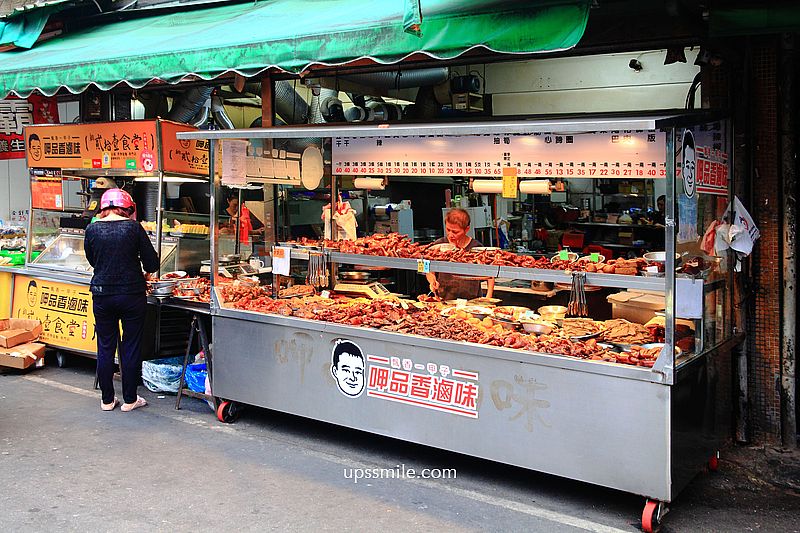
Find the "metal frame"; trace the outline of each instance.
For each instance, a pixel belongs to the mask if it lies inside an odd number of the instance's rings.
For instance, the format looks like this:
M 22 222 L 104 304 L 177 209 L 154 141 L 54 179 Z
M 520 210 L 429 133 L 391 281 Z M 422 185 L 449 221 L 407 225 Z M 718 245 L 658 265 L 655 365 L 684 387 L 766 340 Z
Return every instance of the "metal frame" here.
M 676 204 L 675 127 L 711 121 L 709 114 L 678 114 L 649 117 L 588 116 L 489 122 L 313 126 L 179 133 L 180 139 L 209 139 L 213 157 L 216 141 L 228 139 L 319 137 L 385 137 L 389 136 L 517 134 L 663 129 L 667 131 L 666 276 L 661 278 L 588 273 L 587 283 L 615 287 L 665 291 L 667 346 L 652 369 L 640 368 L 411 335 L 221 307 L 215 288 L 212 292 L 212 325 L 216 342 L 214 395 L 277 410 L 641 494 L 669 502 L 720 444 L 718 433 L 706 433 L 708 420 L 687 416 L 698 397 L 707 405 L 716 405 L 716 367 L 732 343 L 721 344 L 676 366 L 674 353 Z M 372 354 L 393 355 L 402 354 L 480 371 L 483 394 L 481 422 L 470 426 L 458 418 L 446 419 L 390 402 L 344 400 L 330 380 L 330 349 L 337 338 L 356 340 Z M 512 380 L 545 379 L 554 393 L 565 394 L 561 403 L 551 402 L 553 420 L 559 420 L 559 430 L 552 433 L 542 429 L 521 432 L 502 421 L 490 404 L 502 410 L 489 391 L 501 374 Z M 563 282 L 571 281 L 567 272 L 430 261 L 431 271 Z M 327 252 L 332 267 L 341 262 L 416 270 L 418 260 Z M 217 280 L 216 221 L 212 207 L 211 228 L 213 288 Z M 618 442 L 627 455 L 622 467 L 612 458 L 604 457 L 604 450 Z M 568 442 L 586 443 L 588 428 L 590 440 L 604 445 L 570 454 Z M 486 433 L 502 435 L 501 443 L 487 447 Z M 308 250 L 293 249 L 292 258 L 308 259 Z M 329 189 L 335 202 L 337 190 L 335 176 Z M 445 438 L 437 430 L 444 422 L 449 428 Z M 212 179 L 212 205 L 216 186 Z M 614 428 L 623 419 L 625 428 Z M 568 425 L 577 418 L 581 421 L 575 426 Z

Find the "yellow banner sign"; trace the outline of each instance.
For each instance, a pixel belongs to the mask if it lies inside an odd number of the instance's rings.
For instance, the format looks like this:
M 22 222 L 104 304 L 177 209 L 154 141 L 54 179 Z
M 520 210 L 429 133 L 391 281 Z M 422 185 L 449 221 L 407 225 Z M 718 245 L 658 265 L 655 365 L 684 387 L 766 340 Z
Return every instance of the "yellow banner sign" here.
M 43 280 L 17 274 L 14 279 L 14 289 L 12 313 L 15 318 L 37 319 L 42 322 L 41 341 L 52 346 L 92 353 L 96 353 L 95 319 L 92 310 L 92 296 L 87 286 Z

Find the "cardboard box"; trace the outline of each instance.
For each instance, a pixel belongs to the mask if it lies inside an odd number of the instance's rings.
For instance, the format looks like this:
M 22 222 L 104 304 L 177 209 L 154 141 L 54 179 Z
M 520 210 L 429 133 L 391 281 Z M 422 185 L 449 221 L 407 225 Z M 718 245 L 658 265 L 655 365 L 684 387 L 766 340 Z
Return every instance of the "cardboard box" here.
M 44 359 L 46 345 L 39 343 L 26 343 L 10 348 L 0 348 L 0 366 L 21 369 L 26 369 L 38 361 Z
M 644 324 L 656 316 L 655 311 L 663 311 L 665 308 L 665 300 L 663 294 L 658 294 L 630 291 L 625 291 L 609 295 L 607 299 L 612 305 L 612 317 L 615 318 L 625 319 L 637 323 Z
M 37 339 L 41 333 L 42 329 L 41 322 L 36 320 L 10 318 L 8 319 L 0 320 L 0 347 L 5 348 L 10 348 L 25 343 L 31 342 Z

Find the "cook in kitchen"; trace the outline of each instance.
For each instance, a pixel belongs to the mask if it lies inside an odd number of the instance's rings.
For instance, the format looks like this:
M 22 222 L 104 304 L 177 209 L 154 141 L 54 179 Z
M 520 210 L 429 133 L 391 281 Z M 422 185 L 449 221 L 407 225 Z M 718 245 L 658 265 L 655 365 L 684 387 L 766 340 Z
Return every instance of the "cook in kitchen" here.
M 481 297 L 481 285 L 482 279 L 445 273 L 427 273 L 426 277 L 432 292 L 444 300 L 462 299 L 471 299 Z M 469 236 L 471 222 L 469 214 L 465 209 L 455 208 L 448 212 L 445 218 L 445 237 L 435 241 L 432 245 L 451 244 L 460 249 L 467 250 L 483 246 L 480 242 Z M 492 298 L 494 288 L 494 278 L 482 278 L 487 280 L 487 287 L 486 298 Z

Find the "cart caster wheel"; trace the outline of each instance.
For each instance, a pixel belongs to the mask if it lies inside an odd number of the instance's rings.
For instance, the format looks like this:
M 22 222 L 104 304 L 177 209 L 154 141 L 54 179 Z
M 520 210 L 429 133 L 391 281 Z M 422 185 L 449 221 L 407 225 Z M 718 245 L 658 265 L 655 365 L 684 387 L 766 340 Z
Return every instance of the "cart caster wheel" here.
M 239 417 L 240 408 L 232 401 L 224 401 L 219 404 L 216 412 L 218 420 L 224 423 L 234 423 Z
M 655 533 L 660 528 L 662 520 L 668 509 L 664 503 L 647 499 L 643 512 L 641 521 L 642 523 L 642 530 L 648 533 Z
M 719 468 L 719 452 L 715 452 L 715 454 L 709 459 L 708 464 L 708 470 L 711 472 L 717 472 Z
M 69 366 L 69 355 L 64 352 L 60 350 L 56 352 L 56 362 L 58 368 L 64 368 Z

